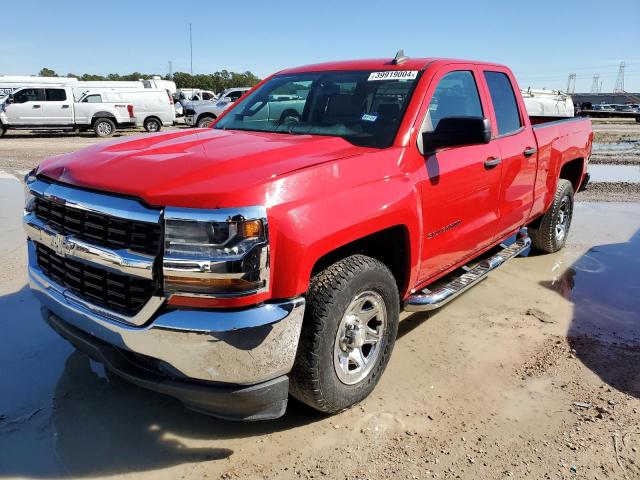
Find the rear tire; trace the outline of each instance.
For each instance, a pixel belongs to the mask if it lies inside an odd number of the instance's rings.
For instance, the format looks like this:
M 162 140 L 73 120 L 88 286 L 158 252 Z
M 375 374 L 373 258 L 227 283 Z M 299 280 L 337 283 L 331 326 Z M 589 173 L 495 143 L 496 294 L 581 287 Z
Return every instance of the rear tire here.
M 156 118 L 146 118 L 143 124 L 144 129 L 148 132 L 158 132 L 160 131 L 162 127 L 162 123 Z
M 0 124 L 0 137 L 4 136 L 8 128 L 1 123 Z
M 93 128 L 95 133 L 97 137 L 106 138 L 111 137 L 115 133 L 116 127 L 115 123 L 111 119 L 107 118 L 98 118 L 94 123 Z
M 377 384 L 388 363 L 396 338 L 399 313 L 399 295 L 394 277 L 386 266 L 373 258 L 361 255 L 353 255 L 337 262 L 320 272 L 312 278 L 307 296 L 307 303 L 304 322 L 295 363 L 290 378 L 290 393 L 298 400 L 322 412 L 335 413 L 345 409 L 366 398 Z
M 541 252 L 552 253 L 557 252 L 565 246 L 571 223 L 574 203 L 574 195 L 572 183 L 564 179 L 559 179 L 552 205 L 542 218 L 538 227 L 528 229 L 529 236 L 531 237 L 533 247 Z
M 215 119 L 214 117 L 209 116 L 205 116 L 198 119 L 197 123 L 197 127 L 200 128 L 208 128 L 212 124 Z

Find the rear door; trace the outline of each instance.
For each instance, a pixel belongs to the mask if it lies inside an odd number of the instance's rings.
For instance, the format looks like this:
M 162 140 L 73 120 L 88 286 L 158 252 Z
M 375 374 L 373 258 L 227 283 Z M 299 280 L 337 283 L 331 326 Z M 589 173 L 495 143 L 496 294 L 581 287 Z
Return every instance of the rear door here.
M 517 86 L 508 70 L 497 67 L 483 67 L 482 75 L 487 94 L 491 101 L 492 119 L 494 141 L 498 144 L 502 161 L 502 174 L 499 207 L 499 218 L 497 236 L 506 236 L 524 224 L 528 217 L 533 203 L 537 164 L 536 140 L 522 100 Z
M 9 123 L 13 125 L 39 125 L 43 124 L 42 113 L 42 107 L 44 99 L 44 89 L 40 88 L 24 88 L 15 93 L 11 104 L 5 106 L 5 110 Z
M 432 277 L 462 261 L 490 244 L 494 238 L 497 225 L 501 170 L 501 165 L 492 163 L 500 154 L 497 142 L 439 149 L 435 154 L 421 157 L 420 161 L 424 163 L 424 179 L 419 186 L 422 199 L 423 230 L 421 268 L 421 278 Z M 487 102 L 478 87 L 478 72 L 474 65 L 453 65 L 441 69 L 431 82 L 425 98 L 428 103 L 418 135 L 418 146 L 421 150 L 421 132 L 434 130 L 441 119 L 447 117 L 487 117 L 488 107 Z
M 64 88 L 45 88 L 45 100 L 42 104 L 43 123 L 47 125 L 59 125 L 61 126 L 74 124 L 72 106 L 73 100 Z

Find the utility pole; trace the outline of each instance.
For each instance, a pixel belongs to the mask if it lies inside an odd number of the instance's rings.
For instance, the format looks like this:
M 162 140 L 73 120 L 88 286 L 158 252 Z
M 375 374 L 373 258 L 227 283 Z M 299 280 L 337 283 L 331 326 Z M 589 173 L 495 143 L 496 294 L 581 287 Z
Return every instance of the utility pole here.
M 625 67 L 625 63 L 624 61 L 620 63 L 620 64 L 616 81 L 613 91 L 613 93 L 625 93 L 624 86 Z
M 190 50 L 190 74 L 193 78 L 193 53 L 192 34 L 192 25 L 193 24 L 189 23 L 189 30 Z
M 172 63 L 171 59 L 168 63 L 169 77 L 169 79 L 172 79 Z
M 570 94 L 575 93 L 575 91 L 576 73 L 570 73 L 568 77 L 566 92 L 566 93 Z
M 598 92 L 599 88 L 599 74 L 594 74 L 593 77 L 591 89 L 591 93 L 600 93 Z

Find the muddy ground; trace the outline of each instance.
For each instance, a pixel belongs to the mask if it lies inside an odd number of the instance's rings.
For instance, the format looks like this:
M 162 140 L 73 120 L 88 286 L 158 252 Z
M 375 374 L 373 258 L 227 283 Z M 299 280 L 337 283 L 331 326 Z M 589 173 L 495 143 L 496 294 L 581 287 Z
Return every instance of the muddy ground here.
M 507 478 L 558 479 L 640 479 L 640 286 L 640 203 L 578 201 L 567 247 L 557 254 L 514 259 L 467 293 L 434 314 L 403 314 L 394 353 L 379 386 L 365 402 L 340 414 L 326 418 L 291 400 L 287 414 L 278 421 L 244 424 L 224 422 L 190 412 L 173 399 L 126 384 L 75 350 L 41 322 L 38 305 L 26 287 L 24 236 L 20 224 L 22 186 L 15 175 L 34 166 L 42 155 L 72 150 L 96 140 L 90 137 L 0 139 L 0 218 L 0 422 L 0 478 L 84 478 L 215 479 L 254 478 L 421 479 L 425 478 L 500 479 Z M 11 150 L 5 140 L 16 142 Z

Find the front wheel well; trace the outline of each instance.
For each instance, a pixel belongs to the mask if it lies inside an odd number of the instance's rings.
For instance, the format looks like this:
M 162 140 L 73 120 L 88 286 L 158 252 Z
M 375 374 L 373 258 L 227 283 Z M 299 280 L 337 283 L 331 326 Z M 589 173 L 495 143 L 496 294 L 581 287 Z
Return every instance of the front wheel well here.
M 311 273 L 311 277 L 338 261 L 351 255 L 360 254 L 374 258 L 386 265 L 392 273 L 396 282 L 400 296 L 404 293 L 408 284 L 410 271 L 409 238 L 409 233 L 405 225 L 397 225 L 355 240 L 332 251 L 319 258 L 314 265 Z
M 582 178 L 584 163 L 584 159 L 578 158 L 569 161 L 562 166 L 559 176 L 560 179 L 564 179 L 570 181 L 573 187 L 574 192 L 577 192 L 581 182 Z
M 197 118 L 196 123 L 200 121 L 200 120 L 204 118 L 209 117 L 215 120 L 217 117 L 215 114 L 207 112 L 203 113 L 201 113 Z

